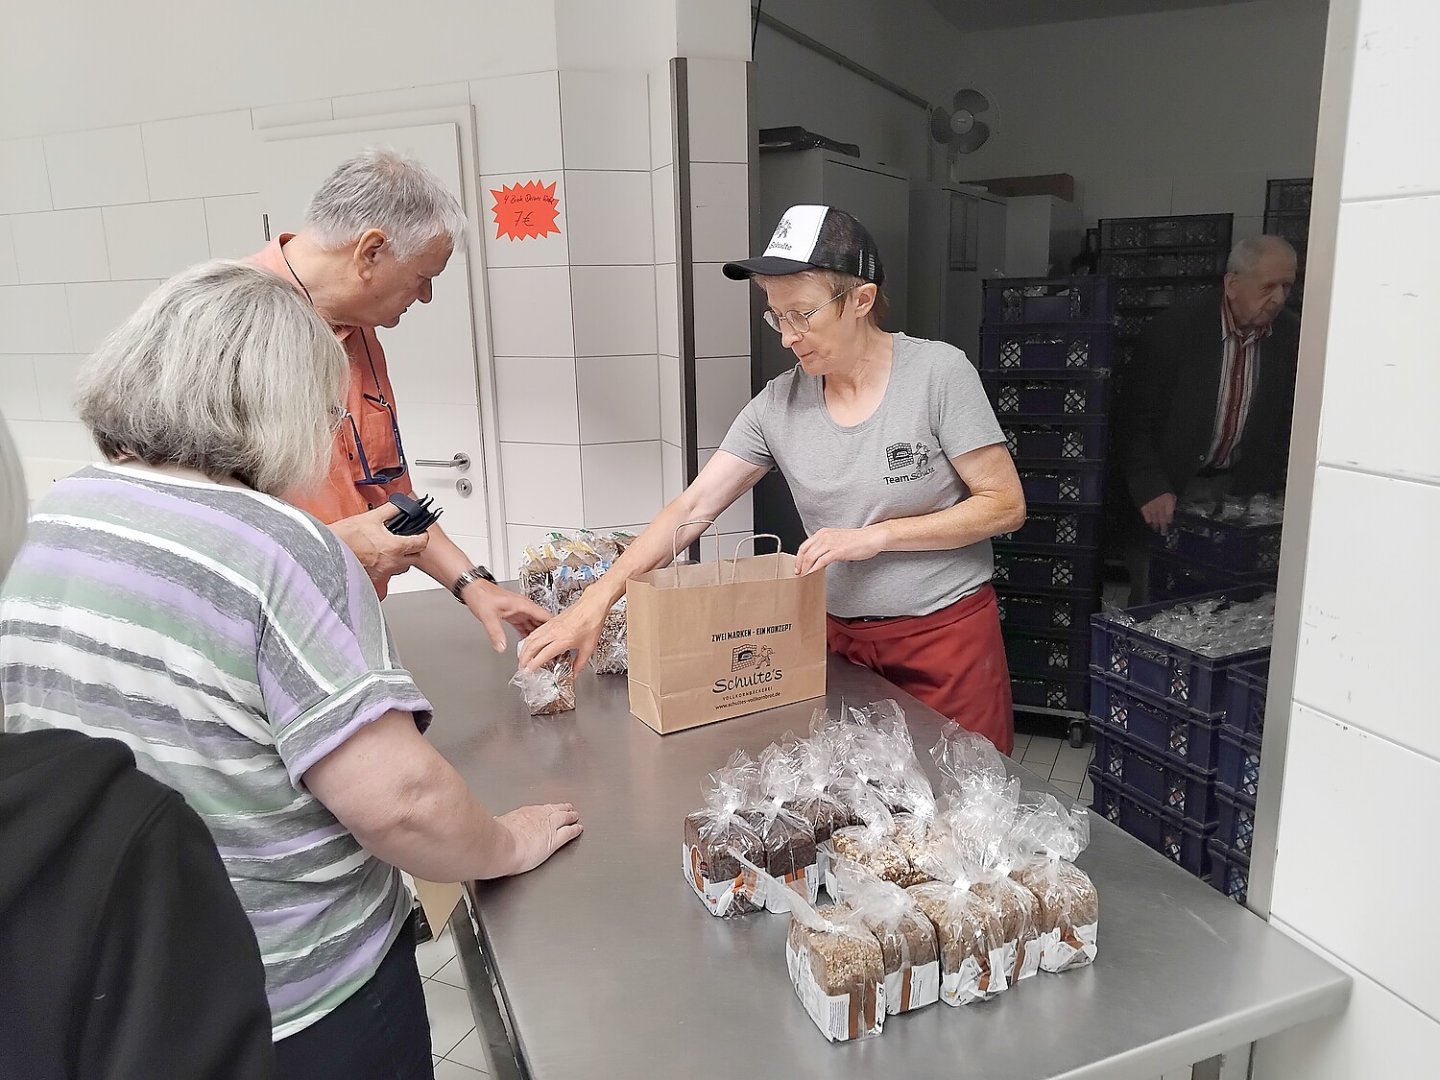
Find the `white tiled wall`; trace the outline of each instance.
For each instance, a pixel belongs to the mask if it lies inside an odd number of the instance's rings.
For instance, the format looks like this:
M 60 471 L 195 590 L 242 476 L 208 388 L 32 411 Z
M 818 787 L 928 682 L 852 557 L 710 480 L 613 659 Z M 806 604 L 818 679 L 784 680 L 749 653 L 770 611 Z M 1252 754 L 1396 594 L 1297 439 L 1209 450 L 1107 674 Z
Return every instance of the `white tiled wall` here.
M 1274 924 L 1327 953 L 1350 970 L 1357 983 L 1351 1007 L 1338 1024 L 1293 1033 L 1260 1046 L 1254 1075 L 1259 1079 L 1429 1075 L 1440 1039 L 1440 999 L 1423 948 L 1410 945 L 1403 927 L 1429 923 L 1429 899 L 1440 889 L 1440 870 L 1431 858 L 1433 793 L 1440 785 L 1440 747 L 1430 675 L 1440 586 L 1434 539 L 1440 529 L 1440 461 L 1428 436 L 1440 385 L 1428 315 L 1440 302 L 1440 272 L 1431 256 L 1440 188 L 1440 156 L 1431 148 L 1405 145 L 1405 110 L 1440 101 L 1440 71 L 1432 61 L 1440 42 L 1440 12 L 1424 0 L 1359 0 L 1358 50 L 1331 52 L 1330 63 L 1354 65 L 1344 152 L 1335 270 L 1328 325 L 1307 327 L 1307 349 L 1324 340 L 1325 380 L 1294 692 L 1284 761 L 1271 909 Z M 1383 929 L 1364 925 L 1378 906 Z

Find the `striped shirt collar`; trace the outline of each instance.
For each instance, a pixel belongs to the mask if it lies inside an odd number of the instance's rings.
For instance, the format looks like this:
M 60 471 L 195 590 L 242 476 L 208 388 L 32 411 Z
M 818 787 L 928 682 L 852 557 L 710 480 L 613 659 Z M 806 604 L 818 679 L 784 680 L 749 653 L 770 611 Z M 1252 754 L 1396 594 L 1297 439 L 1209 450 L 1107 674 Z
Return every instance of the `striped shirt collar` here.
M 1242 346 L 1249 346 L 1270 337 L 1273 329 L 1273 323 L 1257 329 L 1242 330 L 1236 323 L 1227 297 L 1222 294 L 1221 311 L 1221 341 L 1234 336 Z

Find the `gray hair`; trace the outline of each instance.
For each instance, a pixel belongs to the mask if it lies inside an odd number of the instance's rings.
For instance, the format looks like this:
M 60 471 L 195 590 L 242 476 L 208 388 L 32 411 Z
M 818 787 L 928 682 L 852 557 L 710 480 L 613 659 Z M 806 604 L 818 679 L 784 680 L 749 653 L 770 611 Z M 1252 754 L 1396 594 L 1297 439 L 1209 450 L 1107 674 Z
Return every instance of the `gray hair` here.
M 28 505 L 24 476 L 19 455 L 2 415 L 0 417 L 0 583 L 4 580 L 12 561 L 22 544 L 26 528 Z
M 349 365 L 336 336 L 290 284 L 274 274 L 237 262 L 213 261 L 190 268 L 161 285 L 128 320 L 107 338 L 82 369 L 76 406 L 106 459 L 135 458 L 153 465 L 176 465 L 195 469 L 218 481 L 234 478 L 270 495 L 313 487 L 326 472 L 333 436 L 333 422 L 346 393 Z
M 341 163 L 318 187 L 306 212 L 305 226 L 314 241 L 324 250 L 336 250 L 354 242 L 370 228 L 384 232 L 398 260 L 410 259 L 438 237 L 447 235 L 454 247 L 461 246 L 467 221 L 460 203 L 436 174 L 420 162 L 389 149 L 369 149 Z
M 1239 240 L 1232 248 L 1226 266 L 1227 273 L 1249 274 L 1255 271 L 1262 258 L 1268 254 L 1287 253 L 1292 259 L 1297 258 L 1295 250 L 1289 242 L 1279 235 L 1263 234 Z

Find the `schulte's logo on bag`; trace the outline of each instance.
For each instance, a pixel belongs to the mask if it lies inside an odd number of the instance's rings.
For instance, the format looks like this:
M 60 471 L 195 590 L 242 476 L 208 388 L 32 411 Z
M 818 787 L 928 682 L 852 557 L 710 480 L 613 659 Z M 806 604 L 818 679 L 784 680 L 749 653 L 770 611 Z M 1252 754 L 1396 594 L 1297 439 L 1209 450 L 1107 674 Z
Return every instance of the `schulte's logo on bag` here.
M 759 670 L 773 667 L 773 650 L 770 646 L 747 644 L 736 647 L 732 650 L 732 671 L 738 671 L 748 668 Z
M 901 473 L 902 475 L 887 475 L 884 480 L 888 484 L 906 483 L 925 478 L 934 473 L 934 467 L 931 463 L 931 449 L 925 441 L 918 441 L 914 443 L 904 442 L 893 443 L 885 450 L 887 470 L 891 473 Z

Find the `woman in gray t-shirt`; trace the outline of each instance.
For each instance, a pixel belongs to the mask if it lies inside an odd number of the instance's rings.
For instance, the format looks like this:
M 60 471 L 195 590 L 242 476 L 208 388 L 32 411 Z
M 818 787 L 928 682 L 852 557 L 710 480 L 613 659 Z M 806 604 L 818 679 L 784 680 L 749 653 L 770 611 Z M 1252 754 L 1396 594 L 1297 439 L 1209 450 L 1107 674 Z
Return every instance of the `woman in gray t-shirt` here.
M 669 562 L 678 526 L 681 543 L 692 543 L 702 527 L 682 523 L 714 519 L 774 467 L 784 475 L 809 536 L 796 553 L 799 573 L 826 571 L 830 649 L 879 673 L 941 713 L 990 738 L 1006 754 L 1013 748 L 1013 719 L 1010 686 L 994 591 L 991 538 L 1023 524 L 1025 507 L 1020 481 L 975 369 L 952 345 L 884 332 L 883 267 L 870 234 L 848 213 L 823 206 L 795 206 L 782 217 L 764 256 L 724 266 L 727 277 L 754 279 L 767 294 L 766 320 L 799 361 L 796 367 L 771 381 L 740 413 L 719 449 L 692 484 L 666 508 L 606 575 L 571 608 L 529 637 L 521 661 L 530 667 L 572 648 L 582 664 L 594 648 L 606 611 L 624 593 L 626 580 Z

